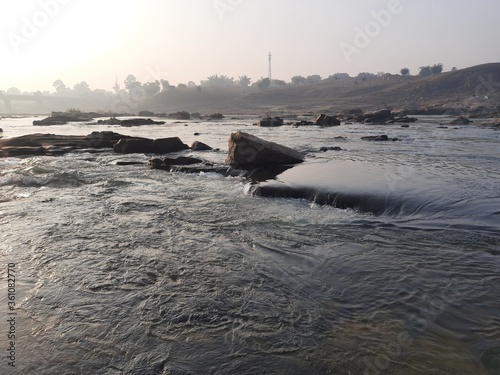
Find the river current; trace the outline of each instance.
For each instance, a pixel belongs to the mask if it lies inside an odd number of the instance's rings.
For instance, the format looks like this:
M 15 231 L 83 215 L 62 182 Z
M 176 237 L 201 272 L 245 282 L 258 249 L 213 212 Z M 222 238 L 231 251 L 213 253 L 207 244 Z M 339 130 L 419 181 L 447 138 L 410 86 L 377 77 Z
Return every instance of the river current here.
M 0 158 L 0 374 L 164 374 L 175 375 L 202 374 L 500 374 L 500 132 L 470 125 L 439 127 L 452 119 L 441 117 L 424 117 L 408 128 L 355 124 L 329 128 L 305 127 L 260 128 L 252 125 L 255 119 L 242 117 L 214 122 L 190 121 L 129 128 L 78 124 L 44 127 L 31 126 L 33 118 L 1 119 L 4 138 L 33 133 L 88 134 L 96 130 L 111 130 L 124 134 L 154 138 L 178 136 L 188 145 L 197 139 L 221 150 L 195 153 L 199 157 L 221 164 L 226 156 L 229 133 L 241 130 L 307 153 L 306 162 L 270 180 L 257 183 L 238 177 L 226 177 L 210 173 L 190 174 L 152 170 L 142 165 L 117 165 L 118 161 L 147 162 L 151 155 L 121 155 L 108 151 L 82 150 L 59 157 Z M 7 267 L 15 264 L 15 367 L 9 364 Z M 366 142 L 360 137 L 382 134 L 400 139 L 394 142 Z M 318 151 L 322 147 L 340 146 L 341 151 Z

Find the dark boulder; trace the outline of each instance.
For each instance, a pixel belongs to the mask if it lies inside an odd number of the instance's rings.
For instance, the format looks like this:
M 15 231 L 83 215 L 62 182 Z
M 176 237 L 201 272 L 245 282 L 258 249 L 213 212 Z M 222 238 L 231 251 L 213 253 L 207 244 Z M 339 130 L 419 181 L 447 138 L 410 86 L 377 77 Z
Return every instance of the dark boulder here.
M 314 124 L 320 126 L 337 126 L 341 124 L 340 120 L 334 117 L 323 114 L 321 114 L 315 119 Z
M 187 165 L 198 164 L 203 163 L 203 160 L 197 158 L 180 156 L 181 157 L 173 158 L 164 158 L 163 161 L 165 164 L 172 165 Z
M 362 114 L 357 116 L 357 121 L 367 124 L 382 124 L 391 123 L 395 118 L 391 111 L 387 109 L 383 109 L 374 112 L 370 112 Z
M 179 137 L 171 137 L 167 138 L 154 139 L 154 143 L 154 147 L 155 153 L 162 154 L 177 152 L 189 149 L 189 147 L 185 144 L 182 141 Z
M 208 117 L 211 119 L 222 119 L 225 117 L 220 113 L 215 113 L 213 114 L 212 114 Z
M 337 146 L 333 146 L 331 147 L 322 147 L 318 150 L 321 152 L 332 151 L 341 151 L 342 149 L 341 147 Z
M 98 119 L 97 124 L 102 125 L 121 125 L 122 121 L 122 120 L 117 119 L 113 117 L 112 118 L 105 120 L 99 120 Z
M 283 119 L 279 117 L 273 117 L 275 118 L 268 117 L 261 120 L 257 123 L 258 126 L 263 127 L 278 127 L 283 125 L 284 123 Z
M 135 153 L 154 153 L 154 145 L 152 139 L 138 138 L 134 138 L 130 139 L 121 139 L 115 144 L 113 148 L 115 152 L 120 153 L 126 154 Z
M 0 153 L 1 157 L 11 157 L 34 156 L 40 156 L 45 154 L 44 148 L 40 147 L 33 147 L 25 146 L 15 147 L 8 146 L 0 148 Z
M 117 161 L 116 164 L 118 166 L 125 166 L 138 165 L 142 165 L 146 164 L 144 162 L 134 161 Z
M 398 117 L 394 118 L 395 119 L 389 122 L 396 123 L 412 123 L 418 121 L 418 119 L 414 117 L 402 116 L 404 117 Z
M 208 151 L 213 150 L 213 148 L 204 143 L 199 141 L 196 141 L 192 144 L 191 149 L 193 151 Z
M 456 119 L 450 122 L 450 124 L 455 125 L 467 125 L 473 122 L 466 117 L 461 116 Z
M 28 156 L 41 154 L 50 155 L 59 155 L 70 152 L 76 149 L 95 149 L 112 148 L 115 143 L 120 139 L 131 138 L 114 132 L 107 131 L 105 132 L 93 132 L 86 136 L 63 135 L 47 134 L 32 134 L 0 140 L 0 150 L 4 150 L 1 155 L 10 156 Z
M 149 118 L 147 119 L 141 118 L 137 118 L 135 119 L 131 119 L 121 120 L 121 124 L 119 125 L 126 127 L 136 126 L 151 125 L 160 125 L 165 124 L 165 121 L 155 121 Z
M 288 147 L 272 142 L 267 141 L 247 133 L 239 131 L 230 135 L 229 142 L 229 151 L 228 156 L 225 162 L 230 165 L 239 168 L 249 169 L 254 168 L 300 163 L 304 161 L 304 155 L 301 153 Z
M 191 116 L 189 112 L 185 111 L 179 111 L 174 113 L 168 114 L 168 117 L 173 119 L 180 120 L 187 120 L 191 119 Z
M 369 136 L 361 137 L 362 140 L 369 141 L 396 141 L 399 139 L 395 138 L 390 138 L 386 135 L 385 134 L 383 135 L 373 136 Z
M 113 147 L 115 152 L 127 154 L 132 153 L 148 153 L 165 154 L 185 150 L 190 148 L 182 142 L 178 137 L 172 137 L 170 138 L 164 138 L 152 140 L 153 139 L 139 138 L 120 139 Z
M 293 126 L 309 126 L 314 125 L 314 122 L 309 121 L 305 120 L 301 120 L 301 121 L 293 123 Z
M 203 163 L 203 160 L 197 158 L 189 157 L 185 157 L 181 156 L 176 158 L 163 158 L 165 159 L 155 158 L 148 161 L 148 165 L 150 169 L 158 169 L 162 170 L 171 171 L 173 166 L 183 166 L 190 165 L 199 164 Z
M 33 125 L 39 126 L 62 125 L 66 124 L 69 122 L 84 122 L 93 120 L 91 118 L 74 116 L 66 115 L 57 115 L 55 116 L 50 116 L 42 120 L 37 120 L 33 121 Z

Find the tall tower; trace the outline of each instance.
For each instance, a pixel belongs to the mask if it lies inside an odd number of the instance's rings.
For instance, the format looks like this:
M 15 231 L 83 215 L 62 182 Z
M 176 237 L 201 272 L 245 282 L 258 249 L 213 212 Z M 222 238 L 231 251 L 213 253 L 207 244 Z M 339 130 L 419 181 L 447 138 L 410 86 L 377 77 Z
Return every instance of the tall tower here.
M 270 52 L 269 53 L 268 59 L 269 61 L 268 76 L 269 80 L 273 81 L 272 80 L 272 65 L 271 60 L 272 62 L 272 56 Z

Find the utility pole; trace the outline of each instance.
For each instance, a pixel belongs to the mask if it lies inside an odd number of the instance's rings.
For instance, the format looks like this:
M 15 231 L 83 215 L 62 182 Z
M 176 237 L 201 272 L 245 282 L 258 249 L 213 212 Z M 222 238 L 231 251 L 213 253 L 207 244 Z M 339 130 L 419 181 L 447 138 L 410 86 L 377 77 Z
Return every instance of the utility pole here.
M 272 56 L 270 51 L 269 54 L 268 58 L 269 62 L 268 75 L 269 80 L 273 81 L 272 80 Z

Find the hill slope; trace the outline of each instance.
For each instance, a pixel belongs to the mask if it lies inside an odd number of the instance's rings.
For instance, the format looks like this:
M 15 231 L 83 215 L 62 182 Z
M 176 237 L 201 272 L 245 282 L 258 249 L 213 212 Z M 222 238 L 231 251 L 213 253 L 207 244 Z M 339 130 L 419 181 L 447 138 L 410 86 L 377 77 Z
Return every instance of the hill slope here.
M 354 107 L 359 107 L 367 110 L 388 107 L 398 109 L 414 109 L 428 107 L 434 108 L 438 107 L 471 109 L 483 106 L 492 109 L 500 105 L 500 63 L 490 63 L 428 77 L 388 75 L 363 81 L 355 78 L 340 80 L 328 79 L 311 85 L 273 88 L 264 91 L 236 88 L 218 89 L 204 88 L 200 91 L 193 89 L 174 89 L 142 103 L 142 108 L 161 112 L 179 110 L 203 112 L 219 112 L 230 113 L 253 112 L 258 113 L 280 111 L 336 111 Z

